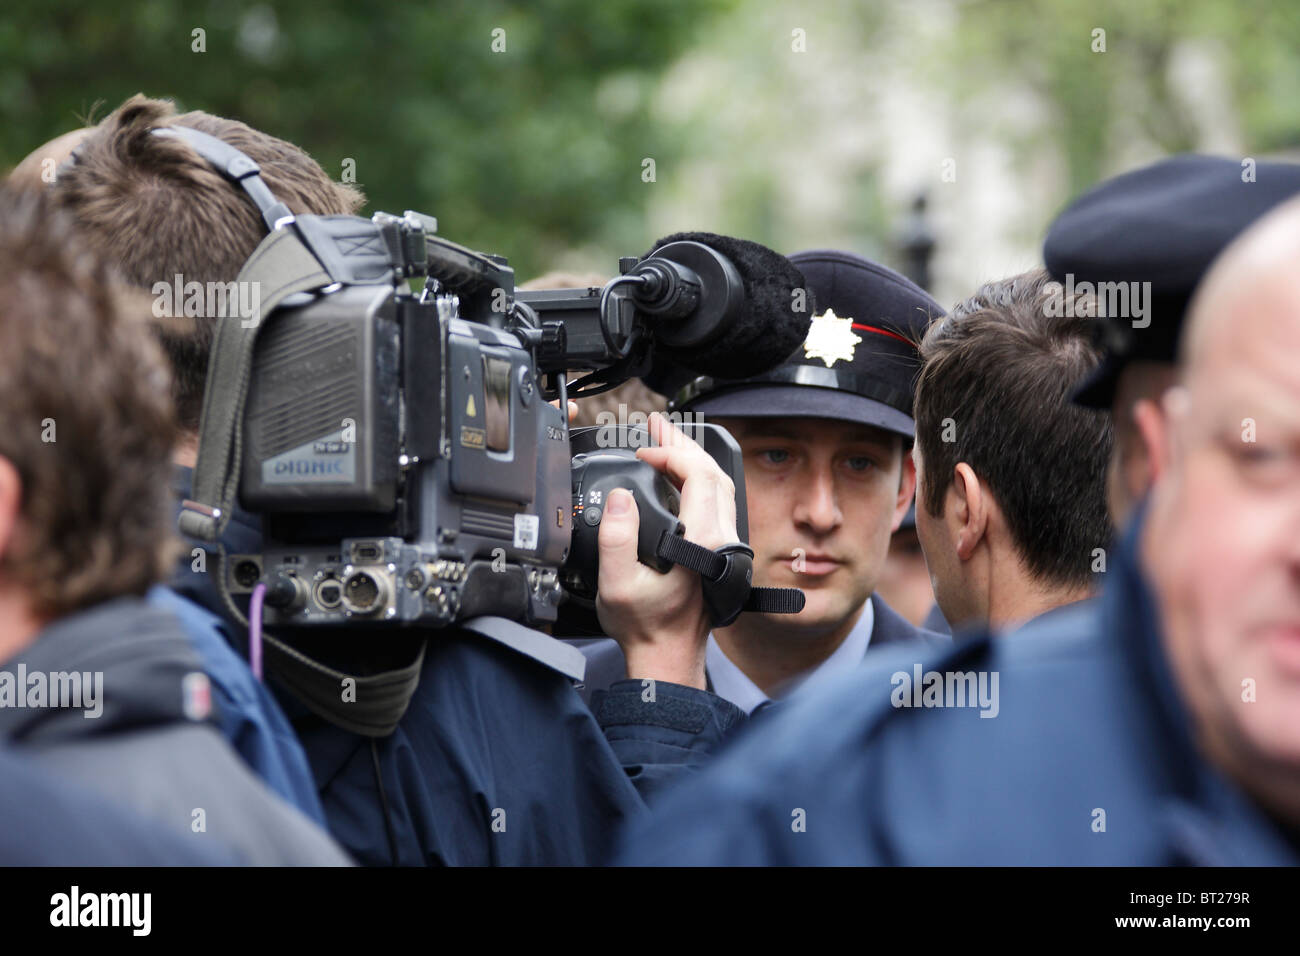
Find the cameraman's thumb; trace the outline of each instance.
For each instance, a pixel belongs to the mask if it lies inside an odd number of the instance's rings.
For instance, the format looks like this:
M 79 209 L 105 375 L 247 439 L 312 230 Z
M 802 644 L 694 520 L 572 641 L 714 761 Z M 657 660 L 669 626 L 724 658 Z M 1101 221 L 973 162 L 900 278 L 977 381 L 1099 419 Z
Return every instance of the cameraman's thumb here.
M 606 566 L 628 568 L 637 561 L 637 550 L 639 526 L 639 513 L 633 495 L 625 489 L 617 488 L 608 493 L 598 533 L 598 544 L 602 569 Z

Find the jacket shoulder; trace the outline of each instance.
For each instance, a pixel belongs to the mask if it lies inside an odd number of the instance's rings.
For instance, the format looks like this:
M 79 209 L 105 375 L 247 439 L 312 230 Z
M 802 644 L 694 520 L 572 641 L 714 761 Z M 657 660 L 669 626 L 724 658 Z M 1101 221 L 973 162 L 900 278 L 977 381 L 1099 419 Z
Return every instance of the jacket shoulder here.
M 196 841 L 206 836 L 212 843 L 233 849 L 244 863 L 255 865 L 350 865 L 351 861 L 327 833 L 271 792 L 244 765 L 215 730 L 205 724 L 175 725 L 97 737 L 29 751 L 33 759 L 64 779 L 69 779 Z
M 97 795 L 33 766 L 31 760 L 0 750 L 0 859 L 8 866 L 122 866 L 231 865 L 238 862 L 224 847 L 196 845 L 157 823 L 109 803 Z
M 1153 862 L 1153 836 L 1144 828 L 1155 782 L 1144 772 L 1152 747 L 1126 698 L 1134 697 L 1097 634 L 1068 634 L 1053 640 L 974 636 L 939 652 L 914 643 L 883 649 L 825 694 L 792 707 L 746 737 L 695 782 L 665 802 L 662 815 L 630 837 L 626 862 L 853 864 L 993 864 Z M 1101 807 L 1111 813 L 1110 833 L 1101 838 L 1091 830 L 1093 809 Z

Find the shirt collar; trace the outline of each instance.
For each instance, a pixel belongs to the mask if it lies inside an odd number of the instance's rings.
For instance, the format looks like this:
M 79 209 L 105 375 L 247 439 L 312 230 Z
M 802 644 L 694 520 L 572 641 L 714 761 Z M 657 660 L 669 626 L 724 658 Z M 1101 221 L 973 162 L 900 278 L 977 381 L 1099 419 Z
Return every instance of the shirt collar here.
M 777 697 L 787 698 L 796 693 L 810 693 L 841 674 L 852 670 L 861 664 L 871 639 L 874 622 L 874 609 L 872 601 L 868 600 L 853 628 L 836 649 L 817 667 L 787 683 Z M 722 650 L 714 636 L 710 633 L 706 653 L 706 669 L 713 693 L 731 702 L 748 714 L 769 698 Z

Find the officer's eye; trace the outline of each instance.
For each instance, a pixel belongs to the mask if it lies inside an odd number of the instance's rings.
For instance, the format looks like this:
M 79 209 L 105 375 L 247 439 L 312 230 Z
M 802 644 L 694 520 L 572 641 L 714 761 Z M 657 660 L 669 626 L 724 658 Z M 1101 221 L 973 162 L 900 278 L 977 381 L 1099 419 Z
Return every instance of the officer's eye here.
M 863 473 L 868 471 L 875 466 L 875 461 L 871 458 L 867 456 L 853 456 L 846 460 L 847 465 L 853 472 Z
M 766 449 L 759 452 L 759 458 L 770 464 L 782 464 L 789 460 L 790 453 L 784 449 Z

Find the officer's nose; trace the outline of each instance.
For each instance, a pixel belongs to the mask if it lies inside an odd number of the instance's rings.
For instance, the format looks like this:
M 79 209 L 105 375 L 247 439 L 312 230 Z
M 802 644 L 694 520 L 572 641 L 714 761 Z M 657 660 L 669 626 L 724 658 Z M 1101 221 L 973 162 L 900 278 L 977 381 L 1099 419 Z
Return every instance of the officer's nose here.
M 839 508 L 830 464 L 823 466 L 819 465 L 810 470 L 798 491 L 798 496 L 794 514 L 795 523 L 816 535 L 825 535 L 835 530 L 842 522 L 842 514 Z

